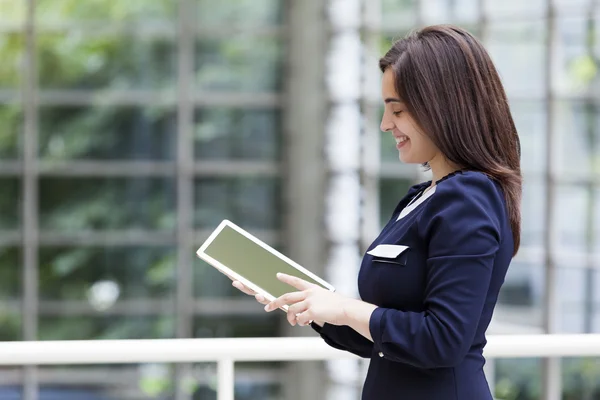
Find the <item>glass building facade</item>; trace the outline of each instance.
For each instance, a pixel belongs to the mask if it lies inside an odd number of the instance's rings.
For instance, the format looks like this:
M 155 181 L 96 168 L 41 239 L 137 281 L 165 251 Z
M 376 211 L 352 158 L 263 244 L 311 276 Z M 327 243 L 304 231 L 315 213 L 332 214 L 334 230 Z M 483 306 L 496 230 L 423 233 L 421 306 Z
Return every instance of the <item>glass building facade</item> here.
M 395 39 L 421 25 L 455 22 L 482 38 L 501 74 L 521 139 L 524 180 L 522 249 L 509 270 L 490 333 L 600 333 L 600 121 L 598 117 L 599 10 L 593 0 L 225 0 L 220 2 L 205 0 L 0 0 L 0 341 L 37 340 L 245 337 L 263 337 L 313 334 L 288 328 L 279 314 L 265 314 L 253 299 L 237 292 L 226 278 L 196 258 L 193 251 L 224 217 L 235 221 L 298 261 L 351 291 L 357 265 L 344 264 L 354 252 L 357 257 L 412 183 L 428 178 L 419 168 L 400 164 L 391 136 L 379 132 L 380 105 L 377 60 Z M 0 399 L 214 399 L 215 366 L 210 364 L 0 368 Z M 600 363 L 593 359 L 495 360 L 488 372 L 498 398 L 507 399 L 592 399 L 600 396 Z M 345 378 L 333 369 L 355 364 L 345 361 L 325 369 L 319 363 L 243 364 L 236 366 L 236 399 L 296 399 L 303 383 L 318 389 L 317 379 L 334 386 Z M 356 205 L 357 215 L 336 215 L 335 189 Z M 348 220 L 351 234 L 323 230 L 328 220 Z M 356 90 L 344 86 L 343 78 L 356 81 Z M 361 369 L 348 374 L 360 383 Z M 356 147 L 340 143 L 349 137 Z M 338 143 L 343 152 L 332 156 Z

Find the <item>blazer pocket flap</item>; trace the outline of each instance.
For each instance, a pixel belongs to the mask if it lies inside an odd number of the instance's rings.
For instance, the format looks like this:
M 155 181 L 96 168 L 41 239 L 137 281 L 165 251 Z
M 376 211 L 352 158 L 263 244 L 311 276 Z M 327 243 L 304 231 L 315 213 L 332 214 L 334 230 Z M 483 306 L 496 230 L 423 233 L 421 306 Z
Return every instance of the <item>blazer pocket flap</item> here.
M 402 245 L 380 244 L 371 250 L 366 253 L 376 257 L 388 258 L 393 259 L 391 258 L 396 258 L 409 247 Z

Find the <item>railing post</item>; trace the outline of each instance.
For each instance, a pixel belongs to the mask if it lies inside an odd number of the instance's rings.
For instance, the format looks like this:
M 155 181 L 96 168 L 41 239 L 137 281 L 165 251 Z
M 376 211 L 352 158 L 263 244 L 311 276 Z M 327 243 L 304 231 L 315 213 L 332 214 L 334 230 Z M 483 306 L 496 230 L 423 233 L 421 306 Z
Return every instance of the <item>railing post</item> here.
M 230 359 L 224 359 L 217 362 L 218 387 L 217 398 L 219 400 L 234 400 L 234 361 Z

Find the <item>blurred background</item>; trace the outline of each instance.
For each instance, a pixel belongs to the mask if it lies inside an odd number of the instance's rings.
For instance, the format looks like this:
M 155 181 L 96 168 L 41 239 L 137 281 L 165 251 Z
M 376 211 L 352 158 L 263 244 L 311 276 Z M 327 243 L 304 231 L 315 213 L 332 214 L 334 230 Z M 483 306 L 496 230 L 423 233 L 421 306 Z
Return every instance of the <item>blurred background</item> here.
M 489 334 L 600 332 L 600 93 L 598 71 L 600 48 L 600 11 L 596 0 L 71 0 L 0 0 L 0 341 L 39 340 L 315 336 L 309 328 L 290 328 L 281 314 L 265 314 L 261 306 L 232 288 L 228 279 L 195 257 L 195 250 L 222 219 L 229 218 L 336 285 L 345 294 L 356 295 L 356 277 L 361 253 L 411 184 L 429 178 L 419 167 L 400 164 L 392 137 L 378 129 L 382 109 L 377 61 L 393 41 L 418 26 L 452 22 L 468 29 L 485 43 L 502 76 L 522 143 L 524 179 L 522 250 L 511 266 Z M 157 364 L 0 368 L 0 399 L 71 399 L 216 399 L 214 364 L 169 365 Z M 358 399 L 366 362 L 346 361 L 325 362 L 236 364 L 236 400 L 321 398 Z M 487 373 L 498 399 L 539 400 L 551 389 L 567 400 L 600 399 L 600 359 L 491 359 Z

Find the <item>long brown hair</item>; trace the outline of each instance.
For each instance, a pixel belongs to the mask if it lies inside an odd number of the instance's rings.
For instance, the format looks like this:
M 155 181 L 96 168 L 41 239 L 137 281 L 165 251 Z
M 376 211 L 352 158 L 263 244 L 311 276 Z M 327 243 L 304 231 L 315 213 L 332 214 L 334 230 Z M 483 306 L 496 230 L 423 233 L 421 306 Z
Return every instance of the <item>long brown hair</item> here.
M 499 183 L 503 190 L 513 234 L 514 254 L 519 250 L 520 242 L 522 177 L 520 166 L 520 143 L 502 83 L 491 59 L 481 43 L 467 31 L 453 25 L 437 25 L 423 28 L 395 42 L 385 56 L 380 59 L 379 65 L 382 72 L 391 67 L 394 71 L 396 90 L 413 118 L 448 160 L 467 170 L 483 172 Z

